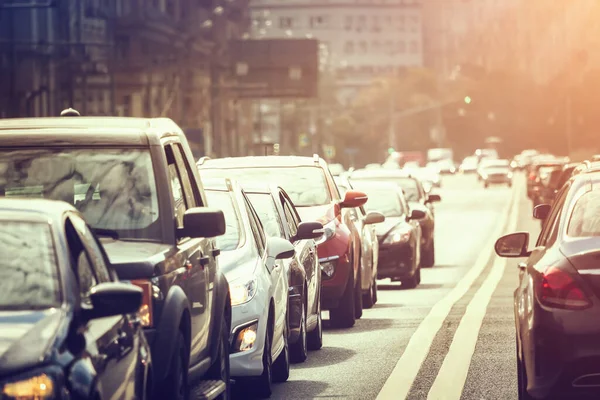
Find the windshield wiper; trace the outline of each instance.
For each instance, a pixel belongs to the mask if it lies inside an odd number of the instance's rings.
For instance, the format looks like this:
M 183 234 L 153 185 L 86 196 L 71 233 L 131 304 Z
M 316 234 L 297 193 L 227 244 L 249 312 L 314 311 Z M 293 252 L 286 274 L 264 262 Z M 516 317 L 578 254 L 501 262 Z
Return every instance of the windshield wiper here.
M 116 230 L 101 228 L 92 228 L 92 230 L 96 235 L 100 236 L 109 237 L 115 240 L 119 240 L 119 235 L 117 231 Z

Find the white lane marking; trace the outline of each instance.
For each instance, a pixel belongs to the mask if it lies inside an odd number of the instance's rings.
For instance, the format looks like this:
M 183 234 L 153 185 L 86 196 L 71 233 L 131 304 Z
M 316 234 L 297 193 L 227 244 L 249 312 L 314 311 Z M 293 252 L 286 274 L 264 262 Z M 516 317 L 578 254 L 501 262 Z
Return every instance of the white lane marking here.
M 448 352 L 428 395 L 427 400 L 460 400 L 462 394 L 478 339 L 480 330 L 490 301 L 497 287 L 503 276 L 507 263 L 506 259 L 497 257 L 487 278 L 471 300 L 456 331 Z M 519 196 L 515 196 L 506 232 L 513 232 L 517 227 L 519 211 L 520 189 Z
M 405 350 L 378 395 L 377 400 L 398 400 L 406 398 L 417 376 L 420 369 L 430 350 L 435 337 L 455 303 L 466 293 L 485 268 L 492 255 L 494 242 L 503 231 L 505 226 L 505 220 L 500 217 L 498 224 L 492 232 L 488 241 L 474 264 L 460 281 L 446 296 L 436 303 L 411 337 Z M 500 216 L 508 214 L 512 205 L 516 190 L 511 190 L 512 197 L 503 208 Z

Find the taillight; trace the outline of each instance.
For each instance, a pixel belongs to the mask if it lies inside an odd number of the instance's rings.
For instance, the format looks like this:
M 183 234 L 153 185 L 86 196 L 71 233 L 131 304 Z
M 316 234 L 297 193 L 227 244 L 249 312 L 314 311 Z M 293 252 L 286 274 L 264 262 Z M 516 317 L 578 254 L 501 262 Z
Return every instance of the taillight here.
M 555 267 L 549 267 L 544 273 L 542 277 L 539 299 L 542 304 L 549 307 L 573 310 L 581 310 L 590 307 L 592 304 L 582 289 L 569 273 Z
M 533 172 L 530 172 L 528 179 L 531 180 L 535 180 L 536 176 L 537 175 Z
M 139 317 L 141 321 L 142 326 L 149 327 L 153 325 L 152 289 L 152 285 L 149 281 L 143 280 L 134 280 L 130 282 L 143 290 L 142 304 L 139 310 Z

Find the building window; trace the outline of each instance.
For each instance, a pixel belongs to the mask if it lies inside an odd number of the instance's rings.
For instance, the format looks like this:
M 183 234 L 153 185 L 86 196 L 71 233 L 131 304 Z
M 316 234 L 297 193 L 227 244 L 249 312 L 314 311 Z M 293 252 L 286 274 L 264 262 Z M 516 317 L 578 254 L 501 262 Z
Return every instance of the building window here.
M 385 53 L 392 54 L 394 54 L 394 49 L 393 42 L 391 41 L 386 41 L 385 44 L 384 49 Z
M 353 54 L 354 52 L 354 43 L 351 41 L 347 41 L 345 44 L 345 48 L 344 50 L 346 54 Z
M 291 17 L 280 17 L 280 28 L 287 29 L 292 28 L 293 26 L 293 21 Z
M 415 54 L 419 52 L 419 43 L 416 41 L 411 41 L 410 46 L 410 52 L 413 54 Z
M 396 25 L 398 30 L 400 31 L 404 31 L 405 29 L 405 16 L 403 15 L 401 15 L 396 17 Z
M 362 53 L 367 53 L 368 49 L 367 43 L 365 41 L 361 41 L 359 45 L 359 52 Z
M 352 30 L 353 26 L 353 16 L 349 15 L 350 16 L 346 16 L 345 21 L 345 25 L 344 23 L 345 30 L 349 31 Z
M 356 27 L 356 31 L 359 32 L 360 32 L 365 29 L 367 24 L 366 16 L 362 15 L 358 17 L 358 22 Z
M 385 18 L 385 21 L 386 27 L 391 28 L 393 25 L 393 19 L 391 15 L 387 15 Z

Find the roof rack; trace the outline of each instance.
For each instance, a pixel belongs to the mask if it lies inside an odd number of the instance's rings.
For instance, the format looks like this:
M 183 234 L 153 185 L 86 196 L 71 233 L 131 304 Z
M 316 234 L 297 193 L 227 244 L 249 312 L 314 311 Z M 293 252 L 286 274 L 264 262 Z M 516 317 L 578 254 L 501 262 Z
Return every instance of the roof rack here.
M 314 153 L 313 156 L 313 160 L 316 165 L 318 165 L 320 160 L 320 158 L 318 154 Z
M 199 165 L 205 164 L 204 163 L 205 161 L 210 160 L 211 160 L 211 157 L 207 156 L 202 156 L 204 157 L 199 158 L 196 164 Z
M 72 108 L 66 108 L 68 109 L 64 109 L 60 114 L 61 117 L 68 117 L 81 116 L 80 112 Z

